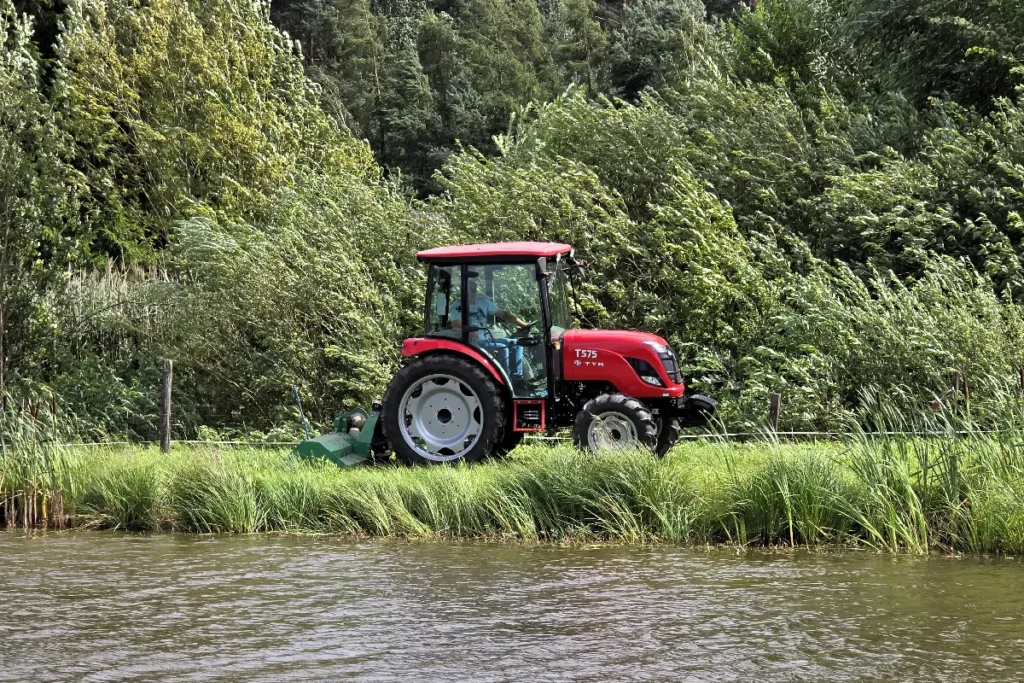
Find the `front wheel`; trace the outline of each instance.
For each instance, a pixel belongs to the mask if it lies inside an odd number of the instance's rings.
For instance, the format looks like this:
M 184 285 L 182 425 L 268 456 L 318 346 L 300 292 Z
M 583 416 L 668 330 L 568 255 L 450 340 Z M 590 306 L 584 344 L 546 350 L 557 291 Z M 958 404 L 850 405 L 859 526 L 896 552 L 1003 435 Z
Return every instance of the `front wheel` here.
M 415 358 L 399 370 L 389 384 L 382 403 L 384 433 L 397 458 L 409 464 L 436 464 L 459 461 L 475 462 L 501 443 L 505 420 L 503 399 L 500 390 L 479 364 L 453 355 L 440 354 Z
M 663 457 L 675 446 L 679 439 L 681 430 L 681 426 L 679 420 L 675 418 L 663 417 L 659 419 L 657 442 L 655 452 L 658 457 Z
M 574 439 L 577 447 L 597 452 L 642 447 L 653 451 L 656 447 L 658 432 L 657 425 L 650 411 L 639 400 L 617 393 L 600 395 L 588 401 L 577 415 L 574 426 Z

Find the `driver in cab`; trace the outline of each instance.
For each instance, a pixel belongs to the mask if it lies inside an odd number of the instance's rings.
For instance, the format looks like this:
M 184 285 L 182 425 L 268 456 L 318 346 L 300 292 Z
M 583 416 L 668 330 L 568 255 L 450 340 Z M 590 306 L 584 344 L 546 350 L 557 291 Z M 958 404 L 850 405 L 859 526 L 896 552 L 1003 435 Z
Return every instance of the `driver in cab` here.
M 516 327 L 525 332 L 532 326 L 510 311 L 498 307 L 496 303 L 485 294 L 477 294 L 474 281 L 467 289 L 470 325 L 476 328 L 474 341 L 481 347 L 489 351 L 506 369 L 513 382 L 523 382 L 523 349 L 514 338 L 496 337 L 490 332 L 488 322 L 491 317 Z M 462 299 L 453 300 L 451 311 L 452 317 L 451 324 L 453 329 L 461 331 L 462 325 Z

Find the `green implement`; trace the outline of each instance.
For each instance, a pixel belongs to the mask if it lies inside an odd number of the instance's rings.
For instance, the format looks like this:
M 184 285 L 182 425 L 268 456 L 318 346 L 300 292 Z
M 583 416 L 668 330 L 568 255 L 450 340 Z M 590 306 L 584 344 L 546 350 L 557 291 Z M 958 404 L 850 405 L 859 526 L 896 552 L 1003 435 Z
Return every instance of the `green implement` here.
M 294 452 L 301 458 L 309 460 L 325 459 L 340 467 L 354 467 L 370 459 L 382 440 L 377 410 L 368 412 L 358 409 L 353 411 L 338 414 L 335 419 L 333 431 L 315 438 L 304 441 L 297 446 Z

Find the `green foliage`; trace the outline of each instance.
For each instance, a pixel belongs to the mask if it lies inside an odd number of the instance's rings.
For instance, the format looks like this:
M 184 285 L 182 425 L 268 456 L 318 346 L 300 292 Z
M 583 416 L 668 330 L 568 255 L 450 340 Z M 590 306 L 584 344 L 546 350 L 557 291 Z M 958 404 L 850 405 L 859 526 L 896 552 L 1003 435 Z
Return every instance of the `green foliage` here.
M 783 83 L 796 92 L 822 85 L 847 92 L 855 92 L 861 88 L 854 77 L 848 48 L 844 42 L 848 40 L 842 29 L 841 2 L 794 0 L 761 0 L 753 12 L 737 14 L 735 20 L 722 27 L 726 37 L 724 45 L 730 65 L 738 78 L 764 84 Z
M 928 97 L 948 95 L 962 104 L 987 108 L 998 98 L 1012 96 L 1024 77 L 1024 50 L 1020 38 L 1024 29 L 1024 8 L 1014 0 L 855 0 L 850 3 L 846 31 L 852 36 L 859 59 L 866 63 L 874 76 L 884 86 L 901 89 L 917 103 L 923 104 Z
M 590 96 L 594 96 L 604 88 L 606 77 L 606 52 L 610 42 L 609 32 L 596 20 L 597 4 L 592 0 L 563 0 L 556 4 L 546 22 L 546 30 L 553 44 L 553 58 L 560 69 L 562 82 L 583 85 Z
M 61 278 L 61 266 L 66 258 L 80 249 L 73 236 L 77 194 L 81 177 L 63 161 L 67 139 L 55 125 L 50 112 L 39 92 L 39 67 L 32 54 L 30 39 L 30 21 L 25 16 L 17 16 L 10 0 L 0 1 L 0 395 L 4 394 L 10 384 L 29 382 L 33 370 L 44 362 L 43 351 L 49 332 L 47 311 L 39 295 Z
M 504 156 L 492 162 L 467 153 L 452 160 L 442 181 L 448 195 L 434 203 L 463 241 L 517 237 L 571 241 L 590 262 L 590 284 L 581 291 L 589 323 L 645 329 L 662 334 L 681 351 L 695 385 L 727 400 L 721 413 L 729 425 L 756 425 L 763 418 L 766 395 L 781 390 L 788 398 L 782 423 L 794 429 L 836 428 L 853 415 L 861 387 L 871 386 L 913 405 L 942 393 L 952 371 L 969 374 L 981 386 L 996 388 L 1011 380 L 1020 361 L 1022 309 L 999 296 L 1019 262 L 1011 247 L 983 237 L 962 251 L 991 274 L 979 275 L 971 264 L 936 257 L 959 231 L 954 207 L 944 202 L 932 165 L 894 157 L 863 169 L 842 135 L 853 118 L 838 112 L 830 118 L 836 134 L 812 125 L 785 88 L 692 81 L 684 91 L 637 103 L 588 102 L 576 92 L 536 111 L 501 143 Z M 756 118 L 772 110 L 774 121 Z M 828 265 L 835 258 L 852 264 Z M 722 110 L 739 114 L 725 120 Z
M 613 93 L 632 100 L 646 88 L 670 88 L 683 81 L 694 65 L 703 59 L 703 54 L 712 42 L 713 31 L 705 19 L 705 6 L 697 0 L 641 0 L 624 5 L 621 28 L 617 31 L 610 59 L 611 81 Z
M 308 75 L 323 88 L 321 103 L 334 118 L 343 123 L 358 137 L 365 137 L 368 131 L 364 129 L 384 88 L 386 24 L 382 17 L 373 14 L 370 1 L 364 0 L 274 0 L 271 4 L 271 13 L 276 23 L 299 43 Z
M 270 220 L 259 228 L 239 223 L 198 218 L 179 224 L 175 260 L 183 277 L 169 286 L 168 299 L 173 308 L 176 356 L 186 360 L 185 369 L 194 373 L 198 401 L 224 413 L 209 415 L 213 424 L 277 424 L 294 419 L 291 385 L 299 385 L 306 397 L 306 409 L 325 420 L 337 406 L 367 405 L 380 395 L 398 360 L 393 342 L 416 317 L 420 279 L 412 257 L 422 245 L 400 196 L 364 185 L 359 179 L 336 179 L 302 183 L 271 198 Z
M 316 92 L 293 55 L 291 43 L 269 25 L 262 6 L 221 0 L 195 7 L 173 0 L 138 5 L 134 0 L 83 3 L 70 7 L 59 44 L 54 89 L 59 124 L 76 140 L 75 166 L 85 169 L 91 194 L 83 239 L 93 241 L 93 251 L 128 260 L 142 259 L 170 238 L 173 223 L 198 210 L 255 219 L 259 200 L 290 181 L 301 171 L 373 175 L 372 163 L 359 144 L 330 125 L 317 104 Z
M 396 358 L 392 342 L 410 322 L 420 275 L 410 264 L 423 237 L 411 221 L 407 200 L 384 184 L 368 147 L 340 129 L 319 107 L 319 90 L 307 79 L 291 42 L 271 27 L 264 6 L 226 0 L 195 5 L 174 0 L 142 4 L 127 1 L 74 3 L 63 17 L 49 103 L 41 91 L 24 23 L 11 24 L 5 9 L 4 76 L 4 117 L 15 137 L 3 139 L 11 163 L 3 166 L 10 204 L 0 303 L 0 385 L 11 358 L 18 363 L 20 383 L 41 383 L 60 394 L 63 406 L 84 418 L 93 432 L 153 438 L 162 357 L 177 360 L 176 429 L 186 436 L 204 424 L 263 427 L 292 418 L 291 384 L 303 386 L 316 415 L 321 399 L 323 420 L 342 402 L 367 401 L 380 391 Z
M 577 289 L 584 323 L 659 331 L 678 349 L 694 386 L 724 399 L 721 414 L 731 428 L 760 425 L 768 393 L 784 393 L 786 428 L 834 428 L 859 419 L 865 390 L 912 413 L 947 389 L 952 372 L 967 374 L 976 390 L 971 419 L 996 420 L 1021 362 L 1024 288 L 1024 103 L 1018 100 L 1021 12 L 1009 2 L 765 0 L 754 4 L 651 0 L 625 5 L 587 0 L 366 3 L 362 0 L 193 1 L 177 0 L 2 1 L 0 8 L 0 384 L 21 401 L 44 402 L 52 390 L 84 434 L 153 438 L 161 360 L 177 362 L 175 435 L 196 435 L 201 429 L 259 431 L 296 423 L 290 387 L 298 384 L 316 421 L 325 422 L 336 408 L 376 400 L 397 361 L 396 342 L 418 327 L 422 277 L 413 255 L 419 247 L 474 240 L 555 239 L 572 243 L 590 266 L 590 280 Z

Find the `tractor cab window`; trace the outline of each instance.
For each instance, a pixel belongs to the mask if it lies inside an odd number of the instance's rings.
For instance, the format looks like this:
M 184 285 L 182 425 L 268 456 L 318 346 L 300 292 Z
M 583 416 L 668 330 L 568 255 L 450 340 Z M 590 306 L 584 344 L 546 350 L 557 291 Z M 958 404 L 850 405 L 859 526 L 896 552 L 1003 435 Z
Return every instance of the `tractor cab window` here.
M 568 289 L 568 265 L 562 258 L 556 262 L 549 261 L 549 275 L 547 279 L 549 290 L 549 303 L 551 318 L 551 327 L 550 331 L 552 339 L 558 337 L 565 331 L 572 327 L 572 319 Z
M 540 293 L 535 263 L 521 264 L 472 265 L 467 272 L 466 300 L 469 320 L 468 341 L 495 359 L 508 377 L 516 398 L 547 396 L 546 350 L 543 343 L 543 331 L 539 326 L 541 315 Z M 461 298 L 452 305 L 461 312 Z
M 433 336 L 449 336 L 461 339 L 461 312 L 457 307 L 457 302 L 461 299 L 462 285 L 462 268 L 458 266 L 433 266 L 430 270 L 428 289 L 427 334 Z

